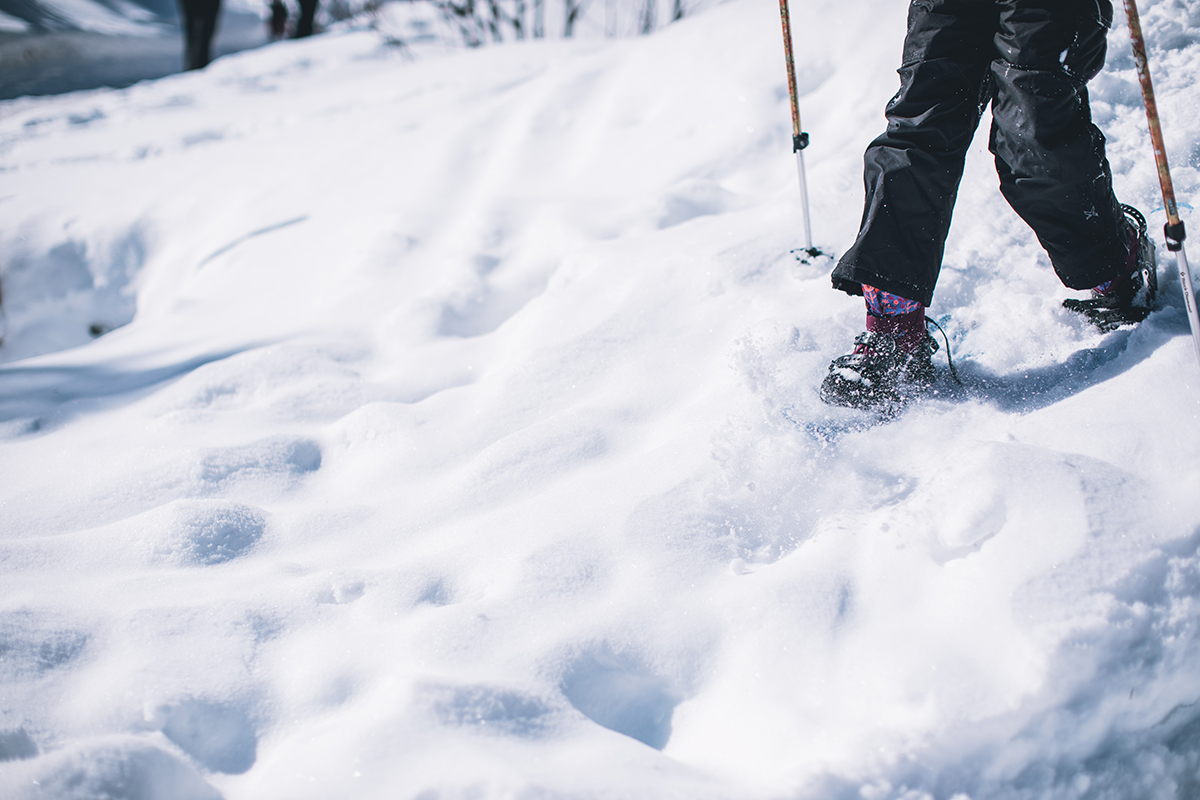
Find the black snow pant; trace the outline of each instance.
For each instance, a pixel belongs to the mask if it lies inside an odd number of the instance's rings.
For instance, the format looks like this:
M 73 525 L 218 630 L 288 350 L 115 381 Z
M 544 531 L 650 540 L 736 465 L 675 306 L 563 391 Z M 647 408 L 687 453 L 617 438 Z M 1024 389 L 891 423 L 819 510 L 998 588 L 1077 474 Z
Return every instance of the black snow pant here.
M 859 236 L 832 273 L 834 288 L 861 295 L 863 283 L 929 306 L 939 272 L 967 149 L 989 100 L 993 118 L 990 140 L 1003 196 L 1036 233 L 1064 285 L 1085 290 L 1121 274 L 1130 236 L 1114 193 L 1102 134 L 1092 123 L 1085 84 L 1103 68 L 1112 10 L 1110 0 L 912 0 L 898 92 L 887 105 L 887 131 L 868 146 L 865 157 L 866 203 Z
M 211 46 L 219 16 L 221 0 L 178 0 L 183 12 L 184 42 L 185 47 L 184 60 L 184 68 L 188 70 L 203 69 L 211 62 Z

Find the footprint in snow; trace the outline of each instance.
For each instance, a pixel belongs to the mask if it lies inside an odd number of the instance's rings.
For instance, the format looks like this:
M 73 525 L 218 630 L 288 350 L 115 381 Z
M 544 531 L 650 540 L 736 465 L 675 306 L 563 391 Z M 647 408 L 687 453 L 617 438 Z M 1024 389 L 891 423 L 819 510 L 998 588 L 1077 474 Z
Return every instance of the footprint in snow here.
M 243 446 L 210 450 L 202 456 L 195 474 L 196 479 L 210 489 L 216 489 L 229 482 L 259 479 L 298 478 L 321 468 L 322 456 L 319 445 L 311 440 L 299 438 L 272 437 Z
M 0 615 L 0 683 L 16 682 L 39 679 L 51 672 L 68 666 L 82 654 L 89 640 L 88 634 L 55 615 L 33 610 L 19 610 Z
M 658 228 L 663 229 L 675 226 L 699 217 L 720 214 L 740 207 L 745 204 L 737 195 L 711 181 L 691 179 L 678 184 L 662 201 L 662 206 L 658 216 Z
M 175 703 L 160 707 L 150 721 L 171 741 L 208 770 L 229 774 L 242 774 L 249 770 L 256 761 L 257 737 L 253 726 L 245 711 L 236 705 L 191 698 L 186 698 Z
M 320 604 L 332 604 L 339 605 L 351 603 L 362 597 L 366 590 L 366 581 L 350 577 L 338 577 L 324 583 L 315 593 L 315 601 Z
M 208 566 L 227 562 L 244 554 L 260 540 L 266 528 L 267 513 L 257 508 L 224 500 L 179 500 L 143 515 L 139 523 L 154 555 L 178 566 Z
M 34 741 L 22 727 L 17 729 L 0 731 L 0 762 L 33 758 L 38 754 L 38 749 Z
M 440 725 L 462 728 L 475 728 L 483 732 L 529 738 L 539 736 L 555 725 L 556 711 L 545 699 L 520 690 L 497 686 L 479 685 L 456 686 L 434 683 L 427 683 L 417 688 L 417 705 L 423 707 Z
M 628 656 L 614 654 L 605 648 L 579 656 L 567 670 L 560 685 L 563 693 L 572 706 L 601 726 L 628 736 L 661 751 L 666 745 L 672 733 L 671 725 L 674 709 L 684 698 L 668 679 L 655 674 Z

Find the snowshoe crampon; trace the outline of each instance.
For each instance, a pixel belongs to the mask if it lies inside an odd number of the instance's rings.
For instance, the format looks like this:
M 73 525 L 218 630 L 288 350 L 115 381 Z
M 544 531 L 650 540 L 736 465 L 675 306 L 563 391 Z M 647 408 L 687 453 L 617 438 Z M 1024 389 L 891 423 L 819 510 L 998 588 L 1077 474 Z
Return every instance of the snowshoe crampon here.
M 938 350 L 938 343 L 927 334 L 915 351 L 903 352 L 898 346 L 895 338 L 884 334 L 865 332 L 855 338 L 855 348 L 852 353 L 838 357 L 829 365 L 829 371 L 820 388 L 820 399 L 827 404 L 861 409 L 886 411 L 900 407 L 909 399 L 927 390 L 933 384 L 934 374 L 931 355 Z

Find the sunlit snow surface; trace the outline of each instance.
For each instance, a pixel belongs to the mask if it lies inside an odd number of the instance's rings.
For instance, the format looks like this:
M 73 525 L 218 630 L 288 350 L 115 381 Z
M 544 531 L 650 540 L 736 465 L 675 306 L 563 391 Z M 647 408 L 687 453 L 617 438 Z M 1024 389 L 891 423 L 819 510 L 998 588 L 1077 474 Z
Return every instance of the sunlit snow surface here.
M 1033 236 L 1000 199 L 982 132 L 972 151 L 933 314 L 947 328 L 966 388 L 943 379 L 936 394 L 889 422 L 820 405 L 815 386 L 862 325 L 861 301 L 830 290 L 827 261 L 798 262 L 799 208 L 776 3 L 742 0 L 635 40 L 398 52 L 367 31 L 284 43 L 132 89 L 0 103 L 0 268 L 9 328 L 0 356 L 0 794 L 7 798 L 241 799 L 860 798 L 1186 798 L 1200 793 L 1200 378 L 1168 253 L 1160 249 L 1163 306 L 1136 330 L 1100 336 L 1058 307 L 1065 296 Z M 893 90 L 906 9 L 892 0 L 793 3 L 817 244 L 839 253 L 853 240 L 861 207 L 861 155 Z M 1200 198 L 1200 3 L 1143 3 L 1179 200 Z M 1107 71 L 1091 85 L 1122 199 L 1164 220 L 1124 27 L 1116 28 Z

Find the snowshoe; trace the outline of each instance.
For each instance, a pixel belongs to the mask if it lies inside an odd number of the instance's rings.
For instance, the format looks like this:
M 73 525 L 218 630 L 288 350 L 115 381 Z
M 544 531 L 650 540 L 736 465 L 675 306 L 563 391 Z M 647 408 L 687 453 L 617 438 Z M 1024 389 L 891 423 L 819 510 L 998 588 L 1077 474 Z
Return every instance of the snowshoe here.
M 829 371 L 820 388 L 820 399 L 827 404 L 869 410 L 885 410 L 897 408 L 908 399 L 923 392 L 932 385 L 934 377 L 931 355 L 938 350 L 938 343 L 927 333 L 915 349 L 910 352 L 898 347 L 896 338 L 886 334 L 868 331 L 856 336 L 854 352 L 837 358 L 830 364 Z

